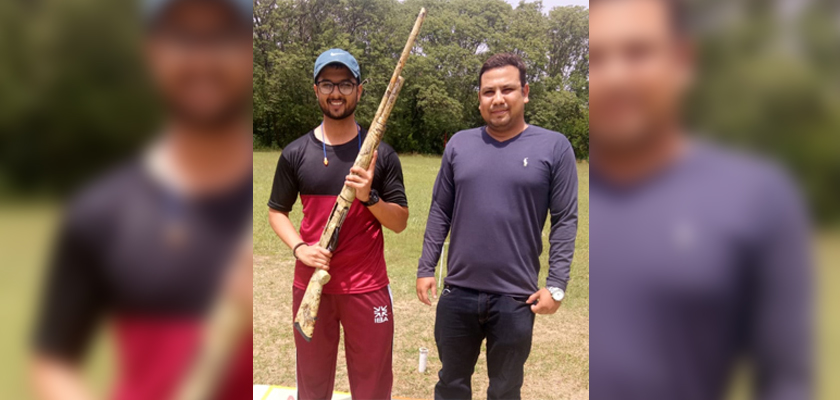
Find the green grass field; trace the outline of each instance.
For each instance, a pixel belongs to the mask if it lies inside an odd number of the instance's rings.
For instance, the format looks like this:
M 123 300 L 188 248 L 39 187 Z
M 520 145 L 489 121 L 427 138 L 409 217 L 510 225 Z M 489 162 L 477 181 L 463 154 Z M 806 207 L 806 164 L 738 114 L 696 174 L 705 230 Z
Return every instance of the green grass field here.
M 0 200 L 0 319 L 2 326 L 0 333 L 0 399 L 33 399 L 28 372 L 32 332 L 41 295 L 44 267 L 51 253 L 50 247 L 59 217 L 59 208 L 55 202 L 38 200 L 25 202 L 4 203 Z M 85 366 L 85 374 L 93 392 L 100 398 L 107 398 L 114 373 L 114 364 L 110 331 L 107 327 L 98 332 Z
M 59 205 L 53 201 L 26 201 L 0 202 L 0 317 L 4 327 L 0 335 L 0 399 L 32 399 L 26 372 L 30 335 L 40 292 L 44 264 L 50 253 L 49 246 L 59 214 Z M 417 302 L 414 292 L 414 275 L 434 178 L 439 165 L 439 157 L 402 156 L 412 214 L 407 231 L 399 235 L 386 233 L 388 264 L 395 299 L 397 327 L 395 346 L 395 396 L 430 398 L 439 364 L 432 339 L 433 311 Z M 278 153 L 259 153 L 254 153 L 254 244 L 255 248 L 254 383 L 293 386 L 295 381 L 290 307 L 292 270 L 291 256 L 275 237 L 267 223 L 265 206 Z M 588 166 L 581 163 L 581 222 L 578 245 L 569 296 L 556 316 L 538 316 L 532 356 L 527 365 L 524 399 L 588 398 L 588 333 L 588 258 Z M 815 347 L 817 362 L 818 399 L 840 399 L 840 385 L 836 378 L 840 372 L 840 289 L 840 233 L 824 231 L 816 234 L 817 270 L 816 274 L 817 332 Z M 87 378 L 99 394 L 107 393 L 115 373 L 110 329 L 102 329 L 94 354 L 88 359 Z M 483 398 L 486 385 L 486 369 L 483 358 L 477 366 L 475 398 Z M 417 374 L 417 347 L 426 346 L 432 351 L 426 374 Z M 346 372 L 341 356 L 336 389 L 348 391 Z
M 415 275 L 435 178 L 440 165 L 440 157 L 401 155 L 410 212 L 407 230 L 398 235 L 386 230 L 385 239 L 385 255 L 394 298 L 395 327 L 394 360 L 394 396 L 431 399 L 440 364 L 433 339 L 434 309 L 419 303 L 415 293 Z M 558 398 L 587 399 L 589 395 L 589 241 L 588 164 L 581 162 L 578 166 L 579 185 L 579 228 L 571 280 L 566 299 L 557 314 L 549 316 L 537 316 L 532 351 L 527 363 L 523 399 L 554 399 Z M 254 157 L 254 383 L 295 386 L 293 329 L 291 323 L 291 292 L 293 273 L 293 258 L 290 252 L 275 235 L 267 221 L 267 201 L 279 152 L 255 152 Z M 482 351 L 473 380 L 474 398 L 486 397 L 487 378 L 486 361 Z M 343 349 L 339 355 L 336 384 L 336 390 L 349 391 Z M 417 371 L 418 347 L 430 348 L 427 371 L 421 374 Z M 292 214 L 293 221 L 297 224 L 301 216 L 299 202 Z M 543 268 L 540 281 L 543 286 L 547 269 Z M 547 229 L 544 234 L 544 246 L 548 250 Z M 547 250 L 542 258 L 542 265 L 547 266 Z

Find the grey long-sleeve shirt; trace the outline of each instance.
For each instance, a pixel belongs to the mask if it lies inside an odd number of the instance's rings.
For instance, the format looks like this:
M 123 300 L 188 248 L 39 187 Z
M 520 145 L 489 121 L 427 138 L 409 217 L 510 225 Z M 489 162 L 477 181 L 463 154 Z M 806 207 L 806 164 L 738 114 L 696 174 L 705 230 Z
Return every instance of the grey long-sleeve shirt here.
M 591 400 L 723 399 L 737 363 L 750 362 L 756 400 L 803 400 L 811 398 L 811 308 L 809 234 L 806 212 L 790 180 L 770 164 L 696 142 L 682 159 L 660 172 L 632 186 L 618 186 L 601 177 L 593 167 L 590 180 L 591 225 L 590 230 L 591 303 L 590 318 Z
M 546 285 L 566 289 L 574 250 L 577 225 L 577 177 L 575 157 L 569 141 L 562 134 L 531 125 L 518 136 L 500 143 L 488 135 L 483 127 L 458 132 L 447 145 L 436 180 L 417 277 L 433 277 L 447 234 L 451 232 L 448 260 L 448 274 L 444 283 L 494 293 L 515 296 L 527 296 L 538 290 L 539 258 L 542 251 L 542 231 L 550 210 L 551 220 L 549 270 Z

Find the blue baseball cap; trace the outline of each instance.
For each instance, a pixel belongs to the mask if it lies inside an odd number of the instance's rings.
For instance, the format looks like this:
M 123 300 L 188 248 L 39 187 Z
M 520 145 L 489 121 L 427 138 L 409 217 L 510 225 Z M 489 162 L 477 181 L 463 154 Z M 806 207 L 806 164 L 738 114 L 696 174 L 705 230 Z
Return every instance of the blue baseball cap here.
M 337 63 L 346 66 L 357 80 L 361 82 L 360 75 L 360 69 L 357 60 L 347 51 L 340 49 L 331 49 L 322 53 L 316 60 L 314 68 L 314 74 L 313 78 L 316 79 L 322 69 L 327 65 Z
M 159 18 L 167 9 L 175 3 L 182 0 L 143 0 L 142 6 L 143 18 L 148 22 L 153 22 Z M 246 18 L 250 21 L 253 17 L 253 0 L 214 0 L 216 1 L 220 1 L 229 5 L 238 12 L 241 16 Z

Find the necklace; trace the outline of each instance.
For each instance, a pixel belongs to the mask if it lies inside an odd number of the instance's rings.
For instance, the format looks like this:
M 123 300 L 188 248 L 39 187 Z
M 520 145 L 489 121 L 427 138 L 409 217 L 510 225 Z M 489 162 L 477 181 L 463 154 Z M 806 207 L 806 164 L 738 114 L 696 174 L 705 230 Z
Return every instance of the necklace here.
M 325 128 L 323 120 L 321 125 L 322 135 L 322 148 L 324 156 L 324 164 L 326 168 L 329 163 L 327 156 L 326 149 L 326 135 Z M 357 122 L 357 135 L 359 151 L 361 150 L 361 143 L 360 126 Z

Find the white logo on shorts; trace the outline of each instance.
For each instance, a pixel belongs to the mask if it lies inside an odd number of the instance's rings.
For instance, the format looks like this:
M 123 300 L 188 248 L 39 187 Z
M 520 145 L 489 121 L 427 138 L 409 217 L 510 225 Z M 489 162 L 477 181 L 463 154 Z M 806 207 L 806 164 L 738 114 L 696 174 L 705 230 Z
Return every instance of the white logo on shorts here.
M 384 306 L 380 307 L 373 307 L 374 315 L 374 322 L 378 324 L 379 323 L 383 323 L 388 321 L 388 315 L 387 306 Z
M 523 159 L 523 167 L 527 167 L 528 165 L 528 159 L 527 157 Z

